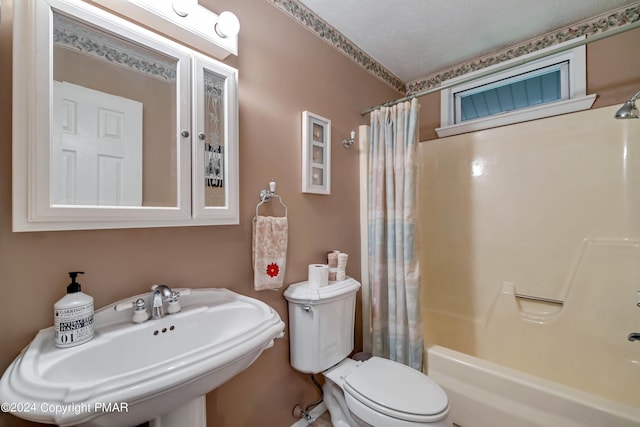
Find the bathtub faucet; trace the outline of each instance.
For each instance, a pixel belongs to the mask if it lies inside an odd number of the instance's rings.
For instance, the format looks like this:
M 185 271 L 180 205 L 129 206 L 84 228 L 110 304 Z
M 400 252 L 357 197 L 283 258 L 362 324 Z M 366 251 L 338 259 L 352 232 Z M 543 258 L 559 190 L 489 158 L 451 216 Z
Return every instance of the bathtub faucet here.
M 629 334 L 628 339 L 630 341 L 640 341 L 640 333 L 634 332 Z

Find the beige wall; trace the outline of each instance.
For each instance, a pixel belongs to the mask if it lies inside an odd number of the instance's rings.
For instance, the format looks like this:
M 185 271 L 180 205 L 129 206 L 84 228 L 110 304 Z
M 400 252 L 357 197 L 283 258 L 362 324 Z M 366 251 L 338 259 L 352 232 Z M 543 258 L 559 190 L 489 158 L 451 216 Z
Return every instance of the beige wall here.
M 359 113 L 370 106 L 398 97 L 398 93 L 356 65 L 264 0 L 199 0 L 214 11 L 231 10 L 239 17 L 242 26 L 239 43 L 239 56 L 225 61 L 239 69 L 240 157 L 240 225 L 232 226 L 24 233 L 11 233 L 11 23 L 9 1 L 3 0 L 0 33 L 0 289 L 3 303 L 0 312 L 0 371 L 4 371 L 10 362 L 33 337 L 38 329 L 52 325 L 52 305 L 65 291 L 67 271 L 80 270 L 87 272 L 82 281 L 83 290 L 94 296 L 97 307 L 147 290 L 154 282 L 180 287 L 227 287 L 239 293 L 258 298 L 273 306 L 283 319 L 287 320 L 287 308 L 281 292 L 255 292 L 252 287 L 251 254 L 251 223 L 260 190 L 273 178 L 278 182 L 278 191 L 289 208 L 290 229 L 286 284 L 306 279 L 308 263 L 322 262 L 327 251 L 336 248 L 351 254 L 347 273 L 359 278 L 358 156 L 355 149 L 344 150 L 340 141 L 365 120 Z M 268 426 L 287 426 L 295 422 L 290 412 L 296 403 L 308 403 L 318 397 L 309 377 L 296 372 L 289 366 L 288 339 L 283 338 L 267 351 L 247 370 L 208 395 L 208 424 L 215 427 Z M 301 112 L 308 110 L 332 120 L 332 194 L 328 196 L 301 194 Z M 0 413 L 0 426 L 27 425 L 14 417 Z

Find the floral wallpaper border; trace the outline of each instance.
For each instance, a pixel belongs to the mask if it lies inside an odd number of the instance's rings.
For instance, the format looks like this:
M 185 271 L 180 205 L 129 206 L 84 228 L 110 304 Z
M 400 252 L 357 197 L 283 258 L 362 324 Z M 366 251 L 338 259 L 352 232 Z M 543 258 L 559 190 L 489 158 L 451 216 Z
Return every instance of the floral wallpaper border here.
M 408 83 L 404 82 L 364 52 L 338 31 L 325 22 L 297 0 L 268 0 L 333 47 L 376 76 L 397 90 L 409 95 L 437 86 L 442 82 L 462 75 L 566 41 L 582 36 L 589 36 L 606 31 L 610 29 L 634 23 L 640 20 L 640 2 L 595 17 L 536 38 L 529 41 L 490 55 L 470 61 Z
M 168 81 L 176 81 L 176 66 L 168 62 L 163 62 L 159 56 L 147 57 L 141 53 L 128 48 L 119 40 L 101 36 L 94 30 L 74 21 L 55 14 L 54 18 L 53 41 L 56 46 L 62 47 L 126 67 L 138 72 Z
M 439 85 L 444 81 L 493 65 L 561 43 L 582 36 L 588 37 L 617 27 L 621 27 L 636 22 L 640 20 L 640 3 L 625 7 L 564 28 L 558 31 L 550 33 L 503 51 L 455 66 L 447 70 L 407 83 L 407 96 Z
M 402 93 L 406 92 L 406 84 L 400 79 L 368 55 L 338 31 L 320 18 L 312 11 L 296 0 L 267 0 L 288 14 L 297 21 L 330 45 L 385 82 Z

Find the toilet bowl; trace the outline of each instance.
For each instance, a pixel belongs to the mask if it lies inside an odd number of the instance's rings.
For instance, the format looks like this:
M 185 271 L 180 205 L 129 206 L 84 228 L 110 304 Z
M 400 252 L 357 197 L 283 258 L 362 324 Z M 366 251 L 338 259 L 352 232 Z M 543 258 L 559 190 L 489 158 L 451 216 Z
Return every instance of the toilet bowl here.
M 351 278 L 344 281 L 332 282 L 327 286 L 315 287 L 307 282 L 301 282 L 289 286 L 283 295 L 288 301 L 289 312 L 290 356 L 291 365 L 300 372 L 315 374 L 322 372 L 325 378 L 323 389 L 325 403 L 330 413 L 334 427 L 419 427 L 452 427 L 447 395 L 442 388 L 423 373 L 397 362 L 374 356 L 366 361 L 355 361 L 347 357 L 353 349 L 355 306 L 355 295 L 361 284 Z
M 374 357 L 364 362 L 345 359 L 333 367 L 323 372 L 325 383 L 323 387 L 325 404 L 329 410 L 334 427 L 372 426 L 377 427 L 416 427 L 420 426 L 439 427 L 448 427 L 452 426 L 447 396 L 439 386 L 427 376 L 402 364 L 378 357 Z

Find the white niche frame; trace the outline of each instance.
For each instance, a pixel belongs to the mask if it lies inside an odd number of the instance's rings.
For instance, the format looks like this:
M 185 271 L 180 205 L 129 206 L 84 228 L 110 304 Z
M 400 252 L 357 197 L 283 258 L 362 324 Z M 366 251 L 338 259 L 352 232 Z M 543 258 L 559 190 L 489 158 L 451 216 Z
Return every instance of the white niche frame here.
M 331 191 L 331 120 L 305 110 L 302 114 L 302 192 L 326 195 L 329 195 Z

